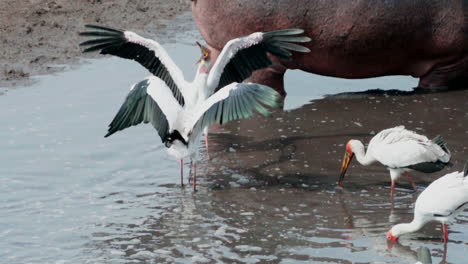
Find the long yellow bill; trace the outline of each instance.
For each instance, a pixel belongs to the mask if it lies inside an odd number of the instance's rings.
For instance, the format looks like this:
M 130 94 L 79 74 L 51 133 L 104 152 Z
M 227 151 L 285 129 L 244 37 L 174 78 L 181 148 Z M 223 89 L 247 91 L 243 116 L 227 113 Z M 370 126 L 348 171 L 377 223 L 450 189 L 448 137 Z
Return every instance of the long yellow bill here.
M 346 172 L 351 161 L 354 156 L 353 154 L 350 154 L 346 151 L 344 156 L 341 168 L 340 175 L 338 183 L 339 186 L 342 187 L 342 183 Z
M 204 61 L 204 60 L 208 55 L 209 57 L 209 49 L 204 46 L 197 41 L 196 43 L 199 47 L 202 53 L 202 56 L 200 58 L 195 64 L 197 64 Z

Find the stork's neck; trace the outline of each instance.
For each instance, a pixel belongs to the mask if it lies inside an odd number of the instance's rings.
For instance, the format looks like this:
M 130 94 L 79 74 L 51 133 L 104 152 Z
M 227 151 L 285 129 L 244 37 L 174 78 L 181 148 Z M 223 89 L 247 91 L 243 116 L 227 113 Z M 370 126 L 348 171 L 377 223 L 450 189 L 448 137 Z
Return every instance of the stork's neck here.
M 198 71 L 193 82 L 193 85 L 198 89 L 204 90 L 205 87 L 206 89 L 206 85 L 208 74 L 203 72 Z
M 192 94 L 190 102 L 185 102 L 188 106 L 192 105 L 193 106 L 197 104 L 200 100 L 204 100 L 209 96 L 206 91 L 208 74 L 202 70 L 200 69 L 204 66 L 200 65 L 199 64 L 196 75 L 194 79 L 190 85 L 190 90 Z
M 211 66 L 211 59 L 206 59 L 208 60 L 202 59 L 198 64 L 197 71 L 197 75 L 204 74 L 208 74 L 210 70 Z
M 391 230 L 392 234 L 396 237 L 398 237 L 404 234 L 414 232 L 422 228 L 427 221 L 424 221 L 424 219 L 416 216 L 411 223 L 404 223 L 395 225 Z
M 196 75 L 194 80 L 193 83 L 198 85 L 202 84 L 204 85 L 203 81 L 205 83 L 209 72 L 209 66 L 208 64 L 200 63 L 198 66 Z
M 366 166 L 371 164 L 375 162 L 376 161 L 374 157 L 368 153 L 366 153 L 365 148 L 362 142 L 357 140 L 353 140 L 351 144 L 352 144 L 352 150 L 354 153 L 358 162 L 363 165 Z

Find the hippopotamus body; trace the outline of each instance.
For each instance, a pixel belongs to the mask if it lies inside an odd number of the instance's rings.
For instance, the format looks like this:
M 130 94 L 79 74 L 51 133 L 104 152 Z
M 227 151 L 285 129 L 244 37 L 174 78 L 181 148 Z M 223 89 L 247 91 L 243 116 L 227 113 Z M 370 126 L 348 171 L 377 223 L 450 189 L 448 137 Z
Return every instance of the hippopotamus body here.
M 298 69 L 317 74 L 345 78 L 365 78 L 392 75 L 409 75 L 420 79 L 419 87 L 439 87 L 468 86 L 468 0 L 287 0 L 192 0 L 192 12 L 198 28 L 215 57 L 228 40 L 259 31 L 267 31 L 286 28 L 302 28 L 312 41 L 305 44 L 312 52 L 304 54 L 294 53 L 292 62 L 285 62 L 272 58 L 274 66 L 255 72 L 253 76 L 253 81 L 267 84 L 283 92 L 283 75 L 287 69 Z

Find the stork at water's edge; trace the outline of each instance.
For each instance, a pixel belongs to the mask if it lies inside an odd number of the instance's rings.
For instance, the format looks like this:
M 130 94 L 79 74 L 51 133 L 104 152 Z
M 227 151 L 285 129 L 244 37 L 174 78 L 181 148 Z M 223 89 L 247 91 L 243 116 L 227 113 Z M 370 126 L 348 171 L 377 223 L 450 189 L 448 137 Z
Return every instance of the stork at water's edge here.
M 81 32 L 80 36 L 93 37 L 79 45 L 87 47 L 83 52 L 100 51 L 101 54 L 108 54 L 137 61 L 153 74 L 133 87 L 119 111 L 109 127 L 108 137 L 118 131 L 138 124 L 150 122 L 158 132 L 169 153 L 180 160 L 181 168 L 181 184 L 183 184 L 183 159 L 187 157 L 195 158 L 197 144 L 202 131 L 206 131 L 207 127 L 215 122 L 222 124 L 232 120 L 251 117 L 254 110 L 266 115 L 268 111 L 262 106 L 278 107 L 279 94 L 270 88 L 262 85 L 240 83 L 250 76 L 253 71 L 270 66 L 272 63 L 268 57 L 267 52 L 283 60 L 291 60 L 291 51 L 308 52 L 308 49 L 293 42 L 309 42 L 309 37 L 301 36 L 303 29 L 287 29 L 268 32 L 258 32 L 229 41 L 225 46 L 215 62 L 211 61 L 210 51 L 198 43 L 202 51 L 196 75 L 192 82 L 187 82 L 181 71 L 158 42 L 144 38 L 130 31 L 123 31 L 95 25 L 86 25 L 91 31 Z M 194 190 L 196 185 L 196 162 L 194 162 Z
M 431 221 L 437 221 L 441 223 L 442 227 L 444 243 L 448 243 L 448 226 L 455 218 L 459 214 L 468 206 L 468 160 L 463 171 L 452 172 L 432 182 L 419 196 L 416 201 L 414 209 L 414 217 L 412 222 L 395 225 L 389 231 L 387 235 L 387 239 L 397 241 L 401 235 L 408 233 L 415 232 L 423 227 L 427 223 Z
M 361 164 L 365 166 L 378 162 L 387 167 L 390 173 L 391 181 L 391 193 L 393 196 L 396 180 L 403 174 L 405 174 L 416 192 L 417 188 L 409 173 L 412 171 L 418 171 L 426 173 L 430 173 L 438 171 L 448 165 L 451 155 L 442 138 L 438 136 L 431 140 L 424 136 L 408 130 L 403 126 L 399 126 L 381 131 L 372 138 L 366 151 L 362 142 L 358 140 L 350 140 L 346 145 L 345 155 L 342 164 L 338 185 L 342 186 L 343 180 L 349 165 L 353 157 L 356 156 L 357 161 Z

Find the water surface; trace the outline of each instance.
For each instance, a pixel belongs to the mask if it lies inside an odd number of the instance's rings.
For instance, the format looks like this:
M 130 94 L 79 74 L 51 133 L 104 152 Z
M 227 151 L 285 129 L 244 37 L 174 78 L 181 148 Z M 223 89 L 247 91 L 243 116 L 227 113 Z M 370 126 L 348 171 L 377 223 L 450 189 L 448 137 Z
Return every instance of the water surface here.
M 416 263 L 416 250 L 420 247 L 429 247 L 435 264 L 445 257 L 449 263 L 464 263 L 468 248 L 468 212 L 463 213 L 450 228 L 450 241 L 445 255 L 439 225 L 432 224 L 415 234 L 402 238 L 400 244 L 388 246 L 384 234 L 394 224 L 411 220 L 413 203 L 417 196 L 403 178 L 392 201 L 389 196 L 389 174 L 383 167 L 377 165 L 365 168 L 354 164 L 349 170 L 344 189 L 336 190 L 335 185 L 346 141 L 352 138 L 368 141 L 377 131 L 400 124 L 429 136 L 443 134 L 453 154 L 454 167 L 432 175 L 414 174 L 414 178 L 421 190 L 439 176 L 462 167 L 467 158 L 468 120 L 467 90 L 427 94 L 410 92 L 418 81 L 407 77 L 393 77 L 351 81 L 306 74 L 297 71 L 288 73 L 286 80 L 287 97 L 284 111 L 276 111 L 271 118 L 258 117 L 229 124 L 221 128 L 214 126 L 210 132 L 211 160 L 200 162 L 200 191 L 194 194 L 190 188 L 179 188 L 178 162 L 166 155 L 164 147 L 151 126 L 138 126 L 104 139 L 108 124 L 120 106 L 131 85 L 148 75 L 146 70 L 136 63 L 115 58 L 90 60 L 78 67 L 57 75 L 39 77 L 35 86 L 10 90 L 0 96 L 0 192 L 0 255 L 6 263 L 183 263 L 212 263 L 225 262 L 250 263 Z M 199 54 L 197 46 L 182 43 L 165 44 L 185 73 L 193 73 Z M 353 93 L 377 88 L 395 89 L 409 93 Z

